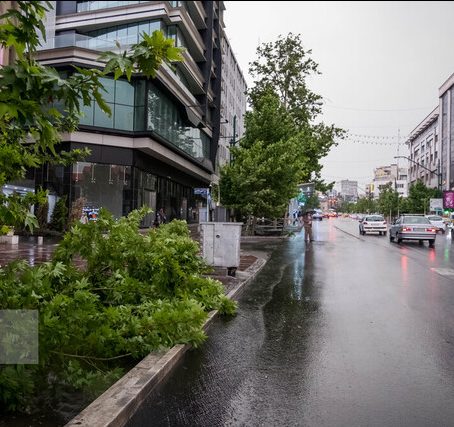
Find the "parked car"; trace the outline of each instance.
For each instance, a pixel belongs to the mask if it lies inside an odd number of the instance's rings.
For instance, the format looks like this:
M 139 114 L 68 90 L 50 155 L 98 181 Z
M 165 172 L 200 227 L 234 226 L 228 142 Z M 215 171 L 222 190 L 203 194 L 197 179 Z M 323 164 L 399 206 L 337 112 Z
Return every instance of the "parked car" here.
M 445 233 L 447 229 L 447 225 L 445 221 L 441 216 L 435 215 L 426 215 L 426 218 L 428 218 L 430 222 L 433 226 L 437 228 L 437 231 L 441 231 L 443 234 Z
M 437 230 L 425 216 L 411 215 L 406 214 L 401 216 L 390 226 L 389 233 L 389 238 L 391 242 L 395 241 L 400 244 L 404 240 L 417 240 L 421 245 L 425 239 L 429 242 L 429 247 L 433 247 L 436 239 Z
M 384 218 L 380 215 L 368 215 L 361 220 L 359 224 L 359 234 L 364 235 L 367 233 L 374 232 L 378 232 L 379 235 L 387 235 L 387 223 Z

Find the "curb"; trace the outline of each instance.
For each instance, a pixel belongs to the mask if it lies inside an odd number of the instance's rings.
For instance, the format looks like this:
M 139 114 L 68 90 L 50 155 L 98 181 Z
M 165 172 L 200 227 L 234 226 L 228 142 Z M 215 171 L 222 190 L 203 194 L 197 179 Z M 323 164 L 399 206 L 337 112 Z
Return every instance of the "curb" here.
M 172 370 L 191 346 L 180 344 L 173 347 L 166 352 L 155 352 L 148 355 L 140 362 L 94 401 L 65 425 L 65 427 L 123 427 L 134 414 L 149 394 Z M 237 272 L 239 278 L 245 277 L 238 285 L 227 294 L 228 298 L 235 299 L 241 292 L 255 277 L 264 266 L 268 259 L 259 258 L 245 271 Z M 218 313 L 217 309 L 209 313 L 203 327 L 206 331 Z

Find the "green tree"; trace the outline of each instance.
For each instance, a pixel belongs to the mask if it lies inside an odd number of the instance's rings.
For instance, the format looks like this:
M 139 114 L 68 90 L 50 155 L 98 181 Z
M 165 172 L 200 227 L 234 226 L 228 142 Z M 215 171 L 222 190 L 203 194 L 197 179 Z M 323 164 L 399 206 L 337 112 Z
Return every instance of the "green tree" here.
M 313 194 L 307 198 L 304 208 L 307 209 L 313 209 L 320 208 L 320 200 L 317 194 L 315 193 Z
M 29 1 L 17 1 L 17 9 L 10 9 L 0 17 L 0 46 L 4 48 L 13 48 L 16 57 L 12 64 L 0 68 L 0 187 L 12 180 L 23 178 L 27 169 L 39 166 L 48 162 L 63 164 L 68 164 L 89 153 L 84 150 L 62 151 L 58 150 L 61 132 L 71 132 L 77 128 L 82 106 L 87 106 L 94 100 L 103 111 L 110 115 L 110 109 L 104 100 L 102 94 L 104 89 L 100 81 L 101 76 L 113 75 L 115 79 L 125 76 L 130 80 L 133 72 L 139 71 L 147 77 L 154 77 L 159 66 L 164 62 L 178 61 L 182 59 L 180 49 L 173 46 L 173 40 L 165 38 L 161 31 L 156 31 L 151 35 L 143 34 L 143 40 L 128 51 L 120 54 L 105 52 L 100 58 L 106 65 L 103 70 L 75 67 L 75 72 L 64 78 L 54 68 L 40 64 L 35 58 L 36 51 L 40 43 L 39 32 L 45 37 L 43 21 L 46 12 L 51 6 L 50 2 Z M 0 194 L 0 204 L 8 203 L 7 197 Z
M 365 213 L 373 213 L 377 211 L 377 205 L 375 201 L 370 197 L 361 197 L 357 200 L 355 208 L 356 212 Z
M 245 116 L 245 136 L 241 139 L 239 148 L 232 151 L 234 162 L 221 171 L 221 186 L 222 202 L 227 206 L 234 208 L 243 215 L 262 216 L 274 218 L 284 215 L 289 199 L 297 195 L 297 184 L 304 182 L 315 182 L 318 189 L 327 190 L 332 184 L 325 184 L 320 179 L 321 166 L 319 160 L 327 154 L 331 146 L 335 145 L 334 138 L 343 136 L 343 131 L 337 128 L 314 122 L 320 111 L 320 97 L 309 90 L 306 84 L 307 76 L 318 72 L 316 64 L 309 57 L 310 51 L 304 51 L 300 36 L 290 35 L 275 42 L 262 45 L 257 48 L 258 59 L 250 65 L 250 72 L 255 79 L 255 85 L 248 93 L 251 109 Z
M 290 199 L 296 195 L 302 164 L 302 150 L 296 138 L 292 138 L 267 145 L 261 141 L 257 141 L 248 149 L 240 147 L 232 150 L 235 161 L 222 169 L 220 182 L 222 198 L 224 204 L 237 210 L 244 215 L 259 217 L 275 218 L 282 217 L 285 213 Z
M 427 187 L 425 184 L 418 180 L 416 183 L 410 186 L 407 201 L 407 208 L 409 213 L 428 213 L 430 208 L 430 198 L 442 198 L 442 192 L 437 189 Z
M 320 177 L 322 167 L 318 161 L 327 155 L 332 146 L 336 145 L 335 138 L 343 137 L 344 131 L 332 125 L 328 126 L 321 122 L 314 123 L 322 111 L 322 97 L 310 90 L 307 84 L 307 77 L 319 74 L 318 65 L 310 56 L 313 51 L 304 49 L 301 35 L 289 33 L 286 37 L 280 36 L 275 42 L 265 43 L 257 48 L 257 59 L 250 64 L 250 75 L 255 78 L 254 87 L 250 89 L 248 93 L 252 109 L 258 108 L 262 98 L 271 91 L 277 95 L 281 104 L 289 114 L 287 124 L 291 120 L 294 128 L 293 133 L 298 133 L 302 136 L 300 142 L 303 146 L 305 155 L 303 182 L 316 182 L 320 191 L 326 190 L 325 185 Z M 273 121 L 261 121 L 261 125 L 267 126 Z
M 383 215 L 392 217 L 396 216 L 399 210 L 399 195 L 397 191 L 393 187 L 390 182 L 382 187 L 377 203 L 379 210 Z

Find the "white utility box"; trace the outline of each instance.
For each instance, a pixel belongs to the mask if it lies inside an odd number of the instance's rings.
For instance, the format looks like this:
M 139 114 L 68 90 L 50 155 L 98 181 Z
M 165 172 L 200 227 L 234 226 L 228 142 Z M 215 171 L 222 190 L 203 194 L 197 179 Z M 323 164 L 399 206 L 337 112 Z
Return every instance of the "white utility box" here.
M 209 265 L 217 267 L 236 268 L 240 266 L 240 246 L 242 223 L 228 222 L 200 222 L 202 247 L 203 251 L 203 257 Z

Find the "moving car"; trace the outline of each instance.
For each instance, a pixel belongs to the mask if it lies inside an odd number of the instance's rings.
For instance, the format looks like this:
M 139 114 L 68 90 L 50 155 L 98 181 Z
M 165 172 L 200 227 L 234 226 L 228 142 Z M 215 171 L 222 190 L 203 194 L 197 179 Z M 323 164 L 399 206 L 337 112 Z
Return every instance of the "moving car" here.
M 370 232 L 378 232 L 379 235 L 387 235 L 387 224 L 383 216 L 379 215 L 367 215 L 360 221 L 359 226 L 359 232 L 362 236 Z
M 441 216 L 435 215 L 426 215 L 426 218 L 428 218 L 432 225 L 437 228 L 437 230 L 442 232 L 443 234 L 445 233 L 447 229 L 447 225 L 445 221 Z
M 395 241 L 400 244 L 402 240 L 417 240 L 421 245 L 425 239 L 429 242 L 429 247 L 433 247 L 436 239 L 437 230 L 425 216 L 411 215 L 406 214 L 401 216 L 390 226 L 389 233 L 389 238 L 391 242 Z
M 319 210 L 315 209 L 313 214 L 312 217 L 313 220 L 318 220 L 322 221 L 323 217 L 323 214 L 321 210 Z

